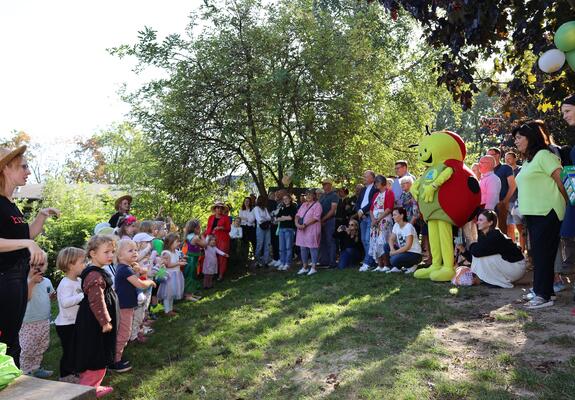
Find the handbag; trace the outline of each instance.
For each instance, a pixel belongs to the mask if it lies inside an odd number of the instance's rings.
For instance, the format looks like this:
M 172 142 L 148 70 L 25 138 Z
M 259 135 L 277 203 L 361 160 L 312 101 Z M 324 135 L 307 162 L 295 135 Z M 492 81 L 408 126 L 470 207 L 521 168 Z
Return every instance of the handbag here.
M 271 225 L 271 221 L 265 221 L 259 224 L 260 229 L 264 230 L 268 230 L 269 229 Z
M 299 225 L 303 225 L 304 223 L 304 219 L 309 210 L 314 206 L 316 202 L 314 201 L 310 207 L 306 210 L 303 216 L 298 218 L 298 223 Z

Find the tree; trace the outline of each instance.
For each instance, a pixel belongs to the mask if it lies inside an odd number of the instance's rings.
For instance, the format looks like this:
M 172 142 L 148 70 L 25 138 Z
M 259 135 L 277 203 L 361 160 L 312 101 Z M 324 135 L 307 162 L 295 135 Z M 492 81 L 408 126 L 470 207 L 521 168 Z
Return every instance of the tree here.
M 172 34 L 160 43 L 154 30 L 147 28 L 142 31 L 137 45 L 123 45 L 111 51 L 119 57 L 134 56 L 139 60 L 138 71 L 148 67 L 159 67 L 165 71 L 166 78 L 150 82 L 139 90 L 124 97 L 132 104 L 133 115 L 155 147 L 162 164 L 167 166 L 164 179 L 176 199 L 186 198 L 213 184 L 215 178 L 236 173 L 248 174 L 262 194 L 268 185 L 283 187 L 284 175 L 292 175 L 292 184 L 304 185 L 324 174 L 336 175 L 345 180 L 354 180 L 366 165 L 389 168 L 398 153 L 404 158 L 407 144 L 414 142 L 425 124 L 432 120 L 437 102 L 424 99 L 425 94 L 442 98 L 446 95 L 429 82 L 431 58 L 437 55 L 434 51 L 409 46 L 414 28 L 409 18 L 401 18 L 394 22 L 379 9 L 350 0 L 337 12 L 314 9 L 312 0 L 285 1 L 265 6 L 256 1 L 244 0 L 219 3 L 206 2 L 201 14 L 192 17 L 190 32 L 199 19 L 206 28 L 199 34 L 186 39 Z

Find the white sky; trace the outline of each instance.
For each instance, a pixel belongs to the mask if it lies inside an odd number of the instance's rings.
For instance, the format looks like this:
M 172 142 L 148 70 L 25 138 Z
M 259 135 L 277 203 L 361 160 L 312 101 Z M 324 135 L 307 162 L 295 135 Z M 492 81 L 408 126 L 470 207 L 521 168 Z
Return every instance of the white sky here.
M 134 44 L 137 39 L 137 32 L 147 26 L 154 28 L 161 37 L 171 33 L 183 33 L 187 25 L 189 12 L 199 9 L 202 0 L 125 0 L 89 2 L 65 0 L 19 0 L 0 2 L 0 137 L 7 137 L 11 130 L 24 131 L 31 135 L 34 142 L 49 147 L 55 143 L 69 142 L 74 136 L 89 136 L 117 121 L 121 121 L 129 110 L 127 105 L 121 101 L 117 93 L 122 84 L 137 85 L 139 80 L 132 71 L 133 60 L 119 59 L 108 54 L 106 49 L 123 44 Z

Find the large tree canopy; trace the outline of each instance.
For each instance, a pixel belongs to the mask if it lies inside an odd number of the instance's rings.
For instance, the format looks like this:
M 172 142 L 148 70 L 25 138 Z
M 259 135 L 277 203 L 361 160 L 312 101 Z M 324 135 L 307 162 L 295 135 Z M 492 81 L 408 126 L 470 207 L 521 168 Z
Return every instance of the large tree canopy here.
M 240 0 L 215 3 L 207 2 L 199 14 L 192 16 L 188 37 L 172 35 L 159 42 L 154 29 L 142 30 L 138 44 L 122 46 L 111 51 L 120 56 L 135 56 L 139 62 L 138 71 L 148 67 L 161 68 L 166 78 L 153 81 L 135 92 L 126 94 L 126 99 L 132 104 L 134 117 L 148 135 L 165 170 L 163 185 L 168 185 L 179 198 L 193 195 L 196 188 L 210 184 L 214 178 L 233 173 L 247 173 L 262 193 L 268 185 L 284 186 L 286 175 L 296 184 L 306 184 L 308 180 L 326 174 L 353 181 L 365 166 L 389 168 L 395 158 L 411 158 L 405 150 L 420 134 L 422 125 L 431 123 L 446 97 L 446 92 L 435 85 L 430 61 L 439 54 L 417 45 L 416 27 L 408 16 L 392 21 L 382 8 L 351 0 L 337 11 L 314 8 L 312 0 L 283 1 L 265 6 L 255 0 Z M 204 27 L 198 34 L 196 23 Z

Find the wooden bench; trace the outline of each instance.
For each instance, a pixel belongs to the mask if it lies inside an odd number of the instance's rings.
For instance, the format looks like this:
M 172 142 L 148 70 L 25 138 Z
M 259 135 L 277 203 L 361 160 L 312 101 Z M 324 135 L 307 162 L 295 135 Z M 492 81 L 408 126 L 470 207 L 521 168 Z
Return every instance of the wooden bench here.
M 73 384 L 36 378 L 28 376 L 21 376 L 0 392 L 0 400 L 91 400 L 96 399 L 96 392 L 94 387 Z

